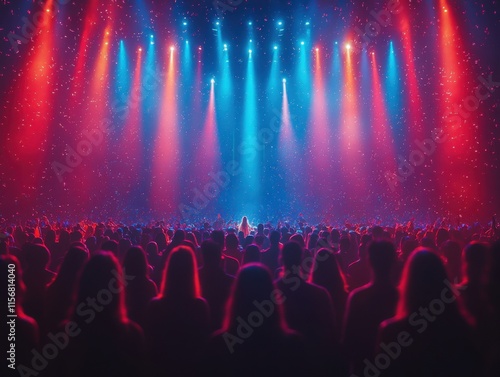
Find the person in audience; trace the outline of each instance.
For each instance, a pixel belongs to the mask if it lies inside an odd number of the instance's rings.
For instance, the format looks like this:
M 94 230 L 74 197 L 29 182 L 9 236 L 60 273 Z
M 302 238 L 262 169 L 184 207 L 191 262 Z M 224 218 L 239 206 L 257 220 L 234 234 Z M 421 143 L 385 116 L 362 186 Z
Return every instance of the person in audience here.
M 338 339 L 340 335 L 340 326 L 344 317 L 344 313 L 348 294 L 347 289 L 347 283 L 338 263 L 336 254 L 333 254 L 329 249 L 321 248 L 316 254 L 314 261 L 310 282 L 326 289 L 330 295 L 334 308 L 337 338 Z
M 23 254 L 25 258 L 24 275 L 24 281 L 26 288 L 24 303 L 24 308 L 27 315 L 33 317 L 43 331 L 44 327 L 46 296 L 46 289 L 55 277 L 55 274 L 46 268 L 50 262 L 50 253 L 46 246 L 37 244 L 32 244 L 28 243 L 23 246 Z
M 61 329 L 69 330 L 73 336 L 68 336 L 68 346 L 60 350 L 61 354 L 54 360 L 55 371 L 50 371 L 49 375 L 73 376 L 84 377 L 126 376 L 135 377 L 144 374 L 146 369 L 144 336 L 141 328 L 127 317 L 125 305 L 125 289 L 130 281 L 131 277 L 123 273 L 117 259 L 113 253 L 103 251 L 92 256 L 85 266 L 80 278 L 77 298 L 73 313 L 69 321 L 62 325 Z M 48 365 L 52 369 L 52 362 Z
M 207 301 L 210 311 L 211 330 L 214 331 L 221 328 L 224 315 L 225 306 L 230 292 L 234 277 L 225 273 L 221 266 L 222 261 L 221 256 L 220 246 L 213 241 L 207 240 L 202 243 L 201 249 L 203 260 L 203 266 L 198 270 L 202 297 Z
M 475 241 L 465 246 L 463 250 L 463 280 L 457 287 L 460 292 L 460 298 L 469 317 L 477 326 L 483 326 L 487 315 L 488 307 L 486 289 L 486 271 L 486 265 L 488 254 L 488 249 L 486 245 L 477 241 Z
M 130 240 L 126 238 L 121 238 L 118 242 L 118 260 L 122 263 L 127 252 L 132 246 L 132 244 Z
M 152 299 L 157 295 L 157 286 L 149 277 L 149 267 L 147 261 L 146 255 L 141 246 L 129 247 L 124 256 L 123 267 L 124 274 L 132 277 L 125 290 L 126 304 L 127 312 L 130 319 L 144 327 L 147 306 Z
M 115 240 L 109 239 L 111 240 L 105 240 L 102 244 L 100 249 L 103 251 L 108 251 L 112 253 L 117 258 L 119 257 L 118 252 L 119 254 L 119 245 L 117 241 Z
M 396 253 L 393 244 L 374 234 L 375 239 L 380 239 L 380 241 L 372 241 L 368 247 L 368 256 L 372 272 L 372 279 L 370 283 L 352 291 L 349 295 L 344 319 L 342 341 L 348 366 L 349 372 L 358 375 L 363 375 L 365 366 L 364 360 L 373 357 L 378 328 L 381 322 L 395 315 L 399 295 L 392 279 L 392 272 L 396 259 Z
M 245 250 L 243 257 L 243 265 L 251 263 L 257 263 L 261 261 L 261 253 L 259 247 L 256 245 L 248 245 Z
M 270 234 L 270 247 L 262 253 L 261 257 L 262 259 L 262 263 L 266 265 L 270 270 L 273 276 L 280 265 L 280 260 L 279 262 L 281 248 L 280 239 L 281 235 L 279 231 L 273 230 Z
M 219 230 L 216 230 L 211 232 L 210 239 L 212 240 L 217 244 L 220 250 L 223 261 L 223 270 L 228 274 L 234 276 L 239 269 L 240 265 L 239 259 L 223 253 L 224 248 L 225 244 L 225 235 L 223 231 Z
M 371 271 L 369 262 L 368 257 L 368 241 L 360 243 L 358 254 L 359 259 L 353 262 L 348 266 L 347 273 L 349 285 L 349 289 L 353 290 L 362 286 L 369 283 L 371 276 Z
M 471 328 L 460 312 L 457 300 L 459 293 L 448 280 L 444 264 L 440 257 L 429 248 L 417 248 L 410 257 L 403 273 L 400 297 L 396 316 L 383 322 L 380 326 L 378 340 L 375 346 L 375 355 L 392 353 L 398 356 L 392 356 L 380 376 L 437 376 L 442 375 L 462 377 L 482 376 L 478 362 L 478 354 L 473 341 Z
M 233 233 L 229 233 L 225 238 L 225 248 L 223 251 L 223 256 L 229 256 L 236 259 L 240 264 L 242 260 L 242 254 L 239 248 L 239 246 L 238 237 Z
M 161 260 L 161 271 L 163 272 L 164 269 L 170 253 L 173 249 L 179 246 L 183 245 L 186 238 L 185 233 L 185 231 L 181 229 L 177 229 L 173 235 L 172 240 L 166 247 L 165 249 L 161 249 L 159 244 L 159 250 L 162 251 Z
M 335 372 L 339 366 L 333 359 L 338 341 L 335 330 L 335 316 L 332 301 L 328 292 L 325 288 L 306 282 L 301 274 L 303 250 L 299 243 L 290 240 L 283 246 L 282 259 L 284 270 L 282 277 L 276 281 L 276 285 L 285 298 L 283 303 L 285 311 L 285 317 L 289 326 L 303 335 L 309 354 L 313 370 L 310 371 L 314 375 L 328 375 Z
M 159 296 L 151 301 L 147 310 L 145 329 L 149 355 L 153 376 L 195 376 L 200 374 L 203 368 L 202 360 L 203 354 L 210 331 L 209 309 L 206 301 L 201 297 L 197 266 L 193 250 L 185 246 L 177 246 L 169 254 L 164 272 L 162 285 Z
M 208 349 L 206 375 L 217 376 L 274 376 L 278 375 L 287 376 L 306 376 L 310 371 L 307 358 L 305 356 L 305 346 L 300 335 L 289 329 L 282 311 L 282 303 L 286 300 L 273 283 L 271 274 L 267 268 L 260 264 L 251 263 L 244 266 L 239 271 L 235 281 L 227 308 L 226 317 L 223 328 L 212 335 Z
M 68 319 L 75 302 L 78 284 L 78 280 L 83 269 L 89 257 L 88 251 L 82 247 L 74 246 L 68 250 L 65 256 L 57 274 L 54 280 L 48 285 L 47 289 L 45 315 L 46 331 L 53 331 L 64 321 Z

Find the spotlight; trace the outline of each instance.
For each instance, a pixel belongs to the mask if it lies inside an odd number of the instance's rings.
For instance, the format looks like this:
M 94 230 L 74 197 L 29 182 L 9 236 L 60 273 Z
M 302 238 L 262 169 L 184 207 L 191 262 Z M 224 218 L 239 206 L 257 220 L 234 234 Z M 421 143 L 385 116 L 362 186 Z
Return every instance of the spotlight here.
M 282 81 L 284 83 L 286 83 L 286 78 L 283 78 Z
M 227 44 L 224 44 L 223 46 L 223 50 L 226 51 L 227 51 Z
M 283 24 L 282 20 L 281 22 L 280 20 L 278 23 L 279 26 L 282 26 Z
M 338 45 L 338 42 L 336 41 L 333 43 L 336 45 Z
M 319 52 L 319 48 L 317 46 L 315 50 L 317 52 Z
M 304 45 L 304 41 L 301 41 L 300 44 L 303 45 Z
M 201 51 L 202 49 L 201 45 L 200 47 L 199 45 L 198 50 Z
M 187 44 L 190 42 L 187 40 L 184 42 Z
M 154 37 L 151 33 L 150 38 L 154 38 Z
M 142 48 L 139 48 L 138 51 L 141 52 L 142 52 Z
M 308 21 L 304 24 L 307 26 L 311 25 L 310 24 L 310 22 Z
M 346 49 L 349 50 L 351 49 L 351 46 L 348 42 L 345 46 Z
M 215 83 L 215 79 L 213 77 L 211 80 L 211 84 L 214 84 Z
M 171 45 L 170 50 L 172 53 L 175 49 L 175 47 L 173 46 L 172 47 Z
M 248 41 L 251 43 L 254 41 L 251 39 Z
M 248 21 L 248 25 L 251 26 L 252 24 L 251 20 L 249 23 Z
M 277 50 L 278 48 L 278 46 L 276 45 L 274 45 L 274 50 Z
M 218 26 L 220 25 L 220 22 L 218 21 L 217 20 L 215 24 Z
M 183 26 L 187 26 L 187 22 L 185 20 L 183 23 Z
M 250 53 L 248 54 L 252 54 L 252 50 L 250 48 L 248 52 Z

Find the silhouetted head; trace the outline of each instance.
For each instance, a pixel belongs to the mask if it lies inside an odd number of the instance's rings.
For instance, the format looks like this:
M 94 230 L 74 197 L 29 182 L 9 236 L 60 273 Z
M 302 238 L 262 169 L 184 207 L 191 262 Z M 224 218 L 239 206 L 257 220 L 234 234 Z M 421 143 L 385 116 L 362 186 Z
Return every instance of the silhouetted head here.
M 201 246 L 201 250 L 203 258 L 203 262 L 204 266 L 211 267 L 216 267 L 220 266 L 221 258 L 221 249 L 219 245 L 215 242 L 211 240 L 205 240 Z
M 259 225 L 258 223 L 257 229 L 257 233 L 259 234 L 263 234 L 264 229 L 264 225 L 260 223 Z
M 123 257 L 129 248 L 132 247 L 132 244 L 130 240 L 125 238 L 121 238 L 118 242 L 118 246 L 120 259 L 121 261 Z
M 337 259 L 337 255 L 334 254 L 326 248 L 322 248 L 315 255 L 312 273 L 310 277 L 310 281 L 325 288 L 330 291 L 333 289 L 347 292 L 347 284 Z
M 254 240 L 254 236 L 249 235 L 244 239 L 243 248 L 247 249 L 246 248 L 246 247 L 252 244 L 253 244 Z
M 78 291 L 78 296 L 76 308 L 81 308 L 82 302 L 86 305 L 84 309 L 88 311 L 92 310 L 95 315 L 93 322 L 90 322 L 90 325 L 101 320 L 117 320 L 122 322 L 126 321 L 126 312 L 124 302 L 124 281 L 121 268 L 114 254 L 105 251 L 98 253 L 89 259 L 84 268 L 80 279 Z M 94 309 L 88 303 L 88 299 L 95 300 L 97 306 L 103 309 L 99 311 Z M 75 312 L 74 317 L 82 319 L 79 312 Z
M 282 253 L 282 260 L 284 267 L 286 271 L 299 271 L 302 261 L 302 255 L 303 249 L 298 243 L 289 241 L 283 246 Z
M 348 236 L 342 236 L 340 240 L 339 246 L 340 252 L 345 253 L 347 253 L 349 250 L 351 246 L 351 242 Z
M 191 248 L 184 246 L 178 246 L 171 251 L 167 260 L 166 266 L 164 271 L 161 292 L 161 296 L 165 298 L 171 298 L 183 300 L 186 299 L 192 299 L 200 297 L 200 292 L 197 265 L 193 250 Z
M 332 229 L 330 233 L 330 237 L 332 245 L 333 244 L 338 244 L 340 241 L 340 234 L 339 230 L 335 229 Z
M 146 250 L 147 255 L 152 256 L 157 256 L 159 252 L 158 246 L 156 242 L 152 241 L 151 241 L 147 243 Z
M 106 251 L 108 251 L 112 253 L 116 256 L 118 256 L 118 242 L 114 240 L 107 240 L 105 241 L 104 241 L 101 247 L 101 250 Z
M 271 309 L 266 309 L 272 314 L 263 316 L 263 323 L 254 330 L 260 333 L 263 329 L 268 330 L 272 329 L 281 330 L 285 328 L 281 305 L 283 298 L 276 293 L 276 288 L 273 282 L 271 274 L 267 267 L 257 263 L 253 263 L 244 266 L 239 271 L 235 280 L 227 307 L 225 323 L 225 330 L 234 331 L 239 324 L 238 320 L 247 321 L 250 315 L 258 310 L 254 302 L 265 303 L 271 306 Z
M 372 241 L 368 247 L 368 251 L 369 261 L 374 274 L 375 278 L 390 278 L 391 271 L 396 259 L 396 252 L 393 244 L 389 241 L 381 240 L 383 241 Z
M 421 246 L 427 248 L 435 250 L 436 248 L 434 237 L 432 237 L 432 234 L 428 234 L 426 233 L 422 239 L 421 242 Z
M 224 248 L 225 238 L 224 232 L 221 230 L 213 230 L 211 234 L 211 238 L 219 247 L 221 251 Z
M 226 236 L 225 241 L 226 247 L 231 250 L 234 250 L 238 248 L 239 243 L 238 238 L 234 233 L 231 233 Z
M 444 228 L 440 228 L 436 233 L 435 241 L 435 245 L 438 247 L 440 247 L 442 243 L 450 239 L 450 235 L 448 230 Z
M 372 235 L 374 240 L 378 241 L 383 239 L 384 237 L 384 229 L 380 226 L 374 226 L 372 229 Z
M 60 284 L 71 285 L 75 283 L 79 277 L 82 270 L 89 257 L 88 251 L 81 247 L 76 247 L 74 246 L 69 249 L 64 258 L 59 268 L 59 270 L 54 282 L 54 284 Z
M 23 249 L 27 264 L 26 269 L 31 271 L 42 270 L 46 268 L 49 263 L 50 259 L 50 253 L 48 249 L 45 245 L 37 244 L 25 244 Z
M 308 241 L 308 245 L 307 245 L 309 250 L 316 248 L 319 237 L 319 234 L 315 233 L 311 234 Z
M 463 259 L 464 275 L 467 279 L 468 282 L 480 282 L 485 276 L 485 270 L 488 250 L 486 245 L 476 241 L 474 241 L 465 246 L 463 253 Z
M 83 234 L 82 232 L 78 230 L 75 230 L 70 233 L 70 242 L 81 242 L 83 238 Z
M 298 243 L 303 249 L 305 246 L 305 244 L 304 239 L 301 234 L 294 234 L 290 239 L 291 242 L 295 242 Z
M 262 248 L 263 244 L 264 244 L 265 240 L 266 237 L 262 234 L 257 234 L 254 239 L 254 243 L 260 248 Z
M 400 242 L 401 248 L 401 252 L 403 255 L 403 259 L 407 259 L 414 250 L 419 246 L 418 242 L 415 238 L 411 237 L 403 237 Z
M 154 241 L 157 243 L 159 250 L 164 250 L 167 246 L 167 235 L 160 230 L 155 236 Z
M 91 253 L 95 251 L 97 248 L 97 242 L 96 237 L 92 236 L 85 240 L 85 244 L 87 248 Z
M 180 243 L 185 240 L 185 234 L 184 230 L 180 229 L 179 229 L 177 230 L 176 230 L 173 236 L 172 242 L 173 242 L 176 244 Z
M 441 304 L 446 305 L 446 311 L 448 307 L 456 309 L 455 302 L 451 303 L 443 303 L 442 298 L 443 292 L 450 289 L 446 284 L 447 280 L 447 276 L 442 259 L 434 252 L 430 249 L 419 247 L 412 253 L 405 266 L 400 287 L 401 293 L 398 311 L 398 315 L 402 317 L 407 316 L 415 312 L 419 312 L 420 308 L 428 308 L 433 300 L 441 300 Z M 445 295 L 448 299 L 452 294 L 450 291 Z
M 190 241 L 196 248 L 198 247 L 198 243 L 196 238 L 193 232 L 187 232 L 186 235 L 186 240 Z
M 135 276 L 138 278 L 148 278 L 148 264 L 145 252 L 144 251 L 141 246 L 133 246 L 126 251 L 123 263 L 124 273 L 131 276 Z
M 270 244 L 273 245 L 278 245 L 281 237 L 281 233 L 279 231 L 273 230 L 270 235 L 269 240 L 270 238 Z
M 243 264 L 256 263 L 260 262 L 261 258 L 259 247 L 256 245 L 250 245 L 246 247 L 243 258 Z

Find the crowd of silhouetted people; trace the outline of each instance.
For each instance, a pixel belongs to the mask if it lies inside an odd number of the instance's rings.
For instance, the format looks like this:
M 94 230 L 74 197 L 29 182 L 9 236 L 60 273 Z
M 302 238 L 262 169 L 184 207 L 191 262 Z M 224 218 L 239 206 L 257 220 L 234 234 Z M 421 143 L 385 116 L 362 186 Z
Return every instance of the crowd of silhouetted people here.
M 67 226 L 46 220 L 20 225 L 0 224 L 0 270 L 2 278 L 2 302 L 7 303 L 10 292 L 7 287 L 9 272 L 15 270 L 16 354 L 16 374 L 23 376 L 85 377 L 116 376 L 416 376 L 456 377 L 500 375 L 500 239 L 495 222 L 490 227 L 430 225 L 418 228 L 413 222 L 389 227 L 377 225 L 311 226 L 305 223 L 251 226 L 244 217 L 238 227 L 226 227 L 219 222 L 195 228 L 168 226 L 163 223 L 135 225 L 89 222 Z M 10 346 L 3 341 L 3 352 Z

